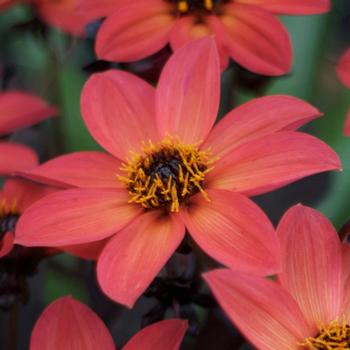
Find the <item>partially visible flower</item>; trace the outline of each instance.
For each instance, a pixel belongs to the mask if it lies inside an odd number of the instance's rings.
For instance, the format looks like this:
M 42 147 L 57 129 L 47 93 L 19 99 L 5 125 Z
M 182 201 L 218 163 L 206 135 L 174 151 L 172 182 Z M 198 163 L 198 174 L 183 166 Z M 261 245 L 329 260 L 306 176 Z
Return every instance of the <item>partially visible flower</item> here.
M 342 56 L 339 61 L 337 66 L 337 70 L 338 76 L 342 83 L 348 88 L 350 88 L 350 49 L 348 49 Z M 346 120 L 344 128 L 344 133 L 346 136 L 350 136 L 350 112 L 349 110 Z
M 154 53 L 170 42 L 171 48 L 175 50 L 194 39 L 214 34 L 219 49 L 222 68 L 226 66 L 230 57 L 248 70 L 265 75 L 280 75 L 289 71 L 292 61 L 292 51 L 289 36 L 281 22 L 276 18 L 275 14 L 295 15 L 322 13 L 330 10 L 330 0 L 174 0 L 104 0 L 100 1 L 90 0 L 80 0 L 80 12 L 90 18 L 107 17 L 97 35 L 96 50 L 98 57 L 112 61 L 132 61 L 141 59 Z
M 17 179 L 6 180 L 0 193 L 0 258 L 8 254 L 12 250 L 17 221 L 22 213 L 32 204 L 45 195 L 49 193 L 47 186 L 40 185 L 27 180 Z
M 30 350 L 115 350 L 116 348 L 111 335 L 102 320 L 88 307 L 70 297 L 66 296 L 56 300 L 46 308 L 37 321 L 33 330 L 30 342 Z M 123 350 L 178 350 L 187 329 L 187 321 L 178 319 L 170 319 L 164 321 L 158 322 L 141 330 L 123 347 Z
M 301 349 L 318 350 L 345 350 L 350 348 L 350 248 L 345 242 L 342 246 L 336 231 L 328 219 L 318 212 L 310 208 L 297 205 L 288 210 L 283 217 L 277 229 L 282 248 L 282 273 L 278 275 L 278 283 L 265 279 L 223 269 L 203 274 L 205 278 L 224 310 L 232 321 L 252 343 L 258 350 L 297 350 Z
M 44 101 L 38 97 L 27 93 L 16 91 L 0 92 L 0 136 L 6 135 L 18 129 L 30 126 L 35 124 L 56 114 L 56 109 L 50 106 Z M 34 151 L 27 147 L 22 145 L 4 141 L 0 141 L 0 175 L 8 174 L 18 170 L 32 168 L 38 164 L 37 156 Z
M 104 292 L 113 299 L 131 307 L 159 272 L 183 239 L 186 227 L 195 242 L 210 256 L 225 265 L 239 270 L 262 275 L 274 273 L 279 269 L 279 244 L 272 225 L 262 210 L 246 197 L 268 192 L 308 175 L 341 167 L 338 157 L 326 144 L 311 136 L 294 130 L 320 115 L 318 110 L 301 100 L 287 96 L 270 96 L 253 100 L 232 111 L 214 127 L 219 104 L 220 73 L 217 50 L 213 38 L 205 38 L 193 42 L 176 51 L 166 64 L 156 89 L 125 71 L 110 71 L 92 76 L 86 84 L 82 94 L 82 114 L 90 133 L 111 155 L 99 152 L 79 152 L 59 157 L 23 174 L 31 179 L 54 185 L 63 185 L 69 189 L 52 194 L 33 205 L 20 219 L 16 238 L 18 243 L 27 246 L 57 246 L 79 244 L 110 238 L 98 259 L 97 272 L 99 282 Z
M 36 10 L 40 18 L 46 23 L 63 31 L 73 35 L 84 35 L 86 25 L 89 23 L 90 19 L 81 14 L 77 13 L 76 9 L 77 5 L 77 0 L 0 0 L 0 11 L 5 9 L 10 6 L 21 3 L 31 4 Z

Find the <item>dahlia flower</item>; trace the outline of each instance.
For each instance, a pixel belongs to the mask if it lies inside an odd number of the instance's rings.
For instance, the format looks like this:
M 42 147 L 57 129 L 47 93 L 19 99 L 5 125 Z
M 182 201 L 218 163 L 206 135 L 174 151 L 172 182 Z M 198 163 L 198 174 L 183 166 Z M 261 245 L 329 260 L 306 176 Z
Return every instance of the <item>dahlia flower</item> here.
M 337 70 L 338 76 L 342 83 L 348 88 L 350 88 L 350 49 L 348 49 L 342 56 L 339 61 L 337 66 Z M 344 128 L 344 133 L 346 136 L 350 136 L 350 112 L 349 110 L 346 120 Z
M 66 296 L 56 300 L 46 308 L 37 321 L 32 332 L 30 344 L 30 350 L 97 350 L 101 349 L 106 350 L 115 350 L 116 348 L 111 335 L 102 320 L 89 308 L 85 305 L 75 300 L 71 297 Z M 122 349 L 127 350 L 178 350 L 187 329 L 187 321 L 178 319 L 168 319 L 170 320 L 161 321 L 144 328 L 135 335 L 129 341 Z
M 104 0 L 100 1 L 90 0 L 80 0 L 80 12 L 89 18 L 108 17 L 97 34 L 96 51 L 99 58 L 112 61 L 132 61 L 144 58 L 158 51 L 169 42 L 174 51 L 186 43 L 193 39 L 214 34 L 220 54 L 222 68 L 227 65 L 229 57 L 247 69 L 260 74 L 276 76 L 283 74 L 289 71 L 292 61 L 292 51 L 289 36 L 286 30 L 275 14 L 296 15 L 322 13 L 330 10 L 330 0 L 147 0 Z
M 276 230 L 281 242 L 282 256 L 282 271 L 278 276 L 278 283 L 266 279 L 224 269 L 208 272 L 204 276 L 215 296 L 231 320 L 258 350 L 333 350 L 345 350 L 350 348 L 350 296 L 349 292 L 350 260 L 350 248 L 346 243 L 342 246 L 336 231 L 328 219 L 318 212 L 310 208 L 297 205 L 287 211 Z
M 271 96 L 253 100 L 232 111 L 214 127 L 219 104 L 220 68 L 215 42 L 211 37 L 192 42 L 176 51 L 166 64 L 156 89 L 130 73 L 114 70 L 93 75 L 84 86 L 81 100 L 82 114 L 86 125 L 92 135 L 110 154 L 99 152 L 80 152 L 61 156 L 23 174 L 29 178 L 49 184 L 70 187 L 36 202 L 20 219 L 17 229 L 16 242 L 26 246 L 58 246 L 80 244 L 110 238 L 99 257 L 97 265 L 97 276 L 103 291 L 111 298 L 130 307 L 149 285 L 184 238 L 186 228 L 193 239 L 206 253 L 224 265 L 243 271 L 261 275 L 272 274 L 279 270 L 279 245 L 273 227 L 263 212 L 247 196 L 268 192 L 308 175 L 341 167 L 337 155 L 324 143 L 313 137 L 294 130 L 321 114 L 317 109 L 298 99 L 286 96 Z
M 27 127 L 37 123 L 55 114 L 57 111 L 41 99 L 33 95 L 27 93 L 16 91 L 0 92 L 0 137 L 12 132 L 17 129 Z M 17 170 L 36 166 L 38 161 L 35 152 L 28 147 L 10 142 L 0 141 L 0 175 L 8 174 Z

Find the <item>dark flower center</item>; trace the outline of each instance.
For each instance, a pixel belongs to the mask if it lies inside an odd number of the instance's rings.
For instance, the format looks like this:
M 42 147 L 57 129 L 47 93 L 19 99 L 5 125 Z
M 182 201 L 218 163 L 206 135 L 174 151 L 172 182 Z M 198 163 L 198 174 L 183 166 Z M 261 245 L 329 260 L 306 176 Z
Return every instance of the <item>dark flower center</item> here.
M 0 240 L 6 232 L 12 231 L 13 232 L 17 223 L 19 216 L 18 214 L 7 214 L 5 215 L 0 215 Z
M 210 13 L 218 8 L 219 5 L 230 1 L 232 0 L 166 0 L 175 4 L 176 6 L 176 11 L 181 15 L 183 15 L 193 13 L 206 13 L 204 12 Z
M 123 164 L 121 169 L 127 175 L 118 177 L 126 186 L 131 197 L 129 203 L 140 203 L 146 209 L 165 207 L 172 212 L 178 212 L 180 204 L 194 194 L 200 192 L 207 198 L 207 194 L 203 188 L 206 173 L 210 170 L 210 166 L 209 151 L 200 151 L 196 145 L 187 145 L 167 138 L 157 145 L 151 144 L 144 149 L 142 154 L 134 156 L 127 164 Z

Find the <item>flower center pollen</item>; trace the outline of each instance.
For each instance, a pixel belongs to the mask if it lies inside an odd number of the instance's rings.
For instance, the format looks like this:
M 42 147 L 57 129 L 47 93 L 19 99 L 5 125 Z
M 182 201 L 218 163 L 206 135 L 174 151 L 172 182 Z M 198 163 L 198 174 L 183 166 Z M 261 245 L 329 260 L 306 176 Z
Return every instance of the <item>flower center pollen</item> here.
M 180 204 L 196 193 L 201 192 L 204 197 L 209 200 L 208 196 L 204 189 L 205 175 L 211 170 L 210 166 L 213 161 L 210 157 L 210 150 L 203 151 L 198 149 L 198 145 L 187 145 L 168 137 L 154 145 L 150 140 L 148 145 L 144 146 L 141 154 L 134 155 L 127 163 L 122 165 L 121 170 L 127 175 L 118 177 L 126 186 L 131 197 L 128 203 L 139 203 L 146 209 L 160 208 L 163 207 L 172 212 L 178 212 Z
M 219 0 L 175 0 L 175 3 L 177 3 L 177 11 L 181 14 L 186 14 L 193 11 L 197 10 L 206 11 L 211 11 L 213 10 L 215 5 L 218 1 Z
M 350 350 L 350 326 L 345 321 L 341 322 L 337 320 L 331 322 L 329 326 L 322 328 L 319 332 L 316 337 L 308 337 L 302 345 L 305 346 L 305 349 L 316 350 Z
M 19 217 L 19 214 L 16 208 L 17 207 L 16 202 L 17 201 L 13 201 L 10 205 L 7 201 L 4 200 L 0 202 L 0 240 L 6 232 L 13 231 L 15 230 L 15 227 Z

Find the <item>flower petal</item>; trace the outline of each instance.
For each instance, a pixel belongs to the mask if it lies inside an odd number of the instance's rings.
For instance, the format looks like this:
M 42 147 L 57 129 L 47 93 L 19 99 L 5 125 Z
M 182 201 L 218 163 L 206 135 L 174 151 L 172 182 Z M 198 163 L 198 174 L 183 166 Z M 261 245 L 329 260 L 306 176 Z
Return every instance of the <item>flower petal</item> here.
M 288 290 L 298 303 L 307 321 L 311 325 L 327 324 L 338 317 L 342 300 L 342 266 L 341 245 L 337 233 L 330 222 L 320 213 L 311 208 L 296 205 L 286 212 L 278 225 L 277 232 L 281 240 L 283 271 L 279 276 L 282 286 Z
M 294 130 L 299 128 L 304 124 L 321 115 L 317 109 L 309 104 L 297 98 L 290 96 L 276 95 L 274 96 L 267 96 L 254 99 L 234 109 L 223 118 L 212 130 L 202 147 L 203 149 L 210 147 L 214 155 L 221 158 L 238 146 L 244 143 L 268 134 L 280 131 Z
M 338 76 L 341 81 L 346 87 L 350 88 L 350 49 L 348 49 L 342 56 L 339 61 L 337 65 L 336 69 Z
M 53 247 L 86 243 L 100 240 L 109 236 L 117 232 L 125 226 L 142 211 L 141 206 L 128 204 L 129 196 L 126 190 L 116 189 L 71 189 L 54 193 L 47 196 L 37 202 L 28 209 L 20 218 L 16 227 L 16 243 L 27 246 L 53 246 Z
M 77 13 L 89 18 L 92 20 L 96 20 L 101 18 L 106 17 L 121 7 L 129 2 L 129 0 L 98 0 L 100 1 L 92 0 L 76 0 L 77 4 Z
M 220 269 L 203 274 L 204 278 L 209 285 L 219 303 L 233 323 L 238 327 L 248 340 L 260 350 L 296 350 L 300 349 L 300 344 L 304 339 L 312 334 L 314 329 L 308 327 L 298 306 L 291 296 L 276 283 L 260 277 L 251 276 L 225 269 Z
M 346 318 L 347 323 L 349 323 L 350 321 L 350 294 L 348 293 L 350 286 L 350 247 L 348 243 L 344 242 L 342 245 L 342 278 L 344 289 L 344 297 L 342 314 L 344 314 Z
M 330 0 L 235 0 L 238 2 L 236 3 L 255 5 L 266 10 L 274 13 L 292 15 L 300 15 L 317 14 L 327 12 L 330 10 L 331 6 Z
M 117 174 L 121 166 L 120 160 L 105 153 L 89 151 L 90 152 L 79 152 L 63 155 L 55 158 L 31 170 L 20 172 L 20 175 L 35 181 L 55 186 L 93 188 L 122 188 L 126 187 L 117 179 Z
M 292 61 L 292 51 L 290 39 L 288 33 L 280 21 L 270 13 L 255 6 L 246 5 L 235 3 L 226 5 L 225 6 L 224 14 L 219 18 L 216 16 L 210 16 L 209 22 L 216 34 L 225 42 L 229 55 L 242 66 L 251 71 L 263 75 L 276 76 L 284 74 L 290 70 Z
M 193 238 L 206 253 L 221 263 L 233 269 L 255 274 L 264 275 L 273 274 L 280 270 L 280 252 L 278 240 L 272 225 L 261 209 L 250 200 L 242 195 L 228 191 L 218 190 L 209 190 L 208 194 L 210 202 L 205 201 L 201 194 L 196 195 L 191 202 L 188 208 L 185 208 L 181 213 L 183 220 L 189 232 Z
M 161 0 L 134 0 L 124 6 L 120 6 L 120 8 L 106 19 L 98 32 L 96 42 L 96 52 L 98 57 L 105 60 L 114 61 L 135 61 L 146 57 L 158 51 L 165 46 L 168 41 L 170 31 L 173 25 L 174 18 L 171 14 L 171 5 Z
M 30 94 L 17 91 L 9 91 L 7 92 L 0 93 L 0 109 L 1 113 L 0 118 L 0 134 L 2 135 L 10 133 L 19 128 L 27 127 L 35 124 L 56 114 L 58 112 L 54 108 L 48 105 L 45 101 L 38 97 Z
M 28 180 L 16 178 L 11 178 L 6 180 L 4 184 L 2 193 L 0 195 L 0 199 L 5 198 L 8 203 L 16 203 L 16 209 L 19 213 L 23 213 L 29 206 L 43 197 L 48 194 L 56 191 L 56 189 L 41 185 Z
M 158 85 L 156 95 L 156 113 L 158 126 L 160 131 L 163 136 L 168 135 L 179 137 L 183 142 L 191 144 L 203 141 L 208 134 L 214 123 L 218 112 L 220 92 L 220 71 L 218 55 L 213 37 L 208 37 L 191 42 L 178 49 L 171 57 L 163 69 Z
M 97 266 L 97 275 L 99 283 L 103 291 L 113 300 L 131 308 L 139 297 L 145 290 L 156 276 L 180 243 L 184 236 L 185 231 L 184 226 L 179 219 L 173 216 L 164 216 L 164 214 L 158 211 L 152 211 L 141 216 L 130 225 L 113 237 L 102 252 L 99 258 Z
M 101 252 L 104 248 L 109 239 L 109 238 L 98 241 L 89 243 L 88 243 L 77 245 L 73 245 L 69 246 L 59 247 L 59 249 L 69 254 L 79 258 L 90 260 L 97 260 Z
M 340 169 L 340 161 L 336 153 L 327 145 L 316 138 L 309 135 L 297 132 L 277 132 L 246 143 L 234 150 L 223 158 L 216 162 L 215 167 L 207 176 L 207 185 L 211 188 L 219 188 L 242 192 L 250 196 L 268 192 L 304 177 L 324 171 Z
M 115 350 L 115 346 L 112 337 L 107 328 L 100 318 L 89 308 L 85 305 L 73 299 L 72 297 L 67 296 L 58 299 L 49 305 L 40 316 L 35 325 L 31 336 L 30 345 L 30 350 L 79 350 L 77 349 L 92 350 L 100 349 L 107 350 Z
M 154 88 L 139 78 L 127 72 L 115 70 L 111 70 L 106 72 L 93 75 L 87 82 L 82 92 L 81 105 L 83 118 L 92 136 L 108 151 L 120 159 L 124 160 L 130 155 L 130 151 L 139 152 L 143 141 L 144 143 L 149 140 L 158 141 L 158 134 L 155 127 L 154 106 Z
M 31 149 L 23 145 L 7 142 L 0 142 L 0 176 L 8 175 L 17 171 L 23 170 L 30 169 L 34 167 L 38 164 L 38 159 L 36 153 Z
M 4 257 L 5 256 L 9 253 L 10 253 L 14 245 L 14 236 L 13 232 L 6 232 L 0 241 L 0 258 Z
M 188 327 L 188 322 L 184 320 L 178 319 L 170 319 L 155 323 L 149 326 L 144 328 L 135 335 L 131 339 L 123 348 L 123 350 L 178 350 Z

